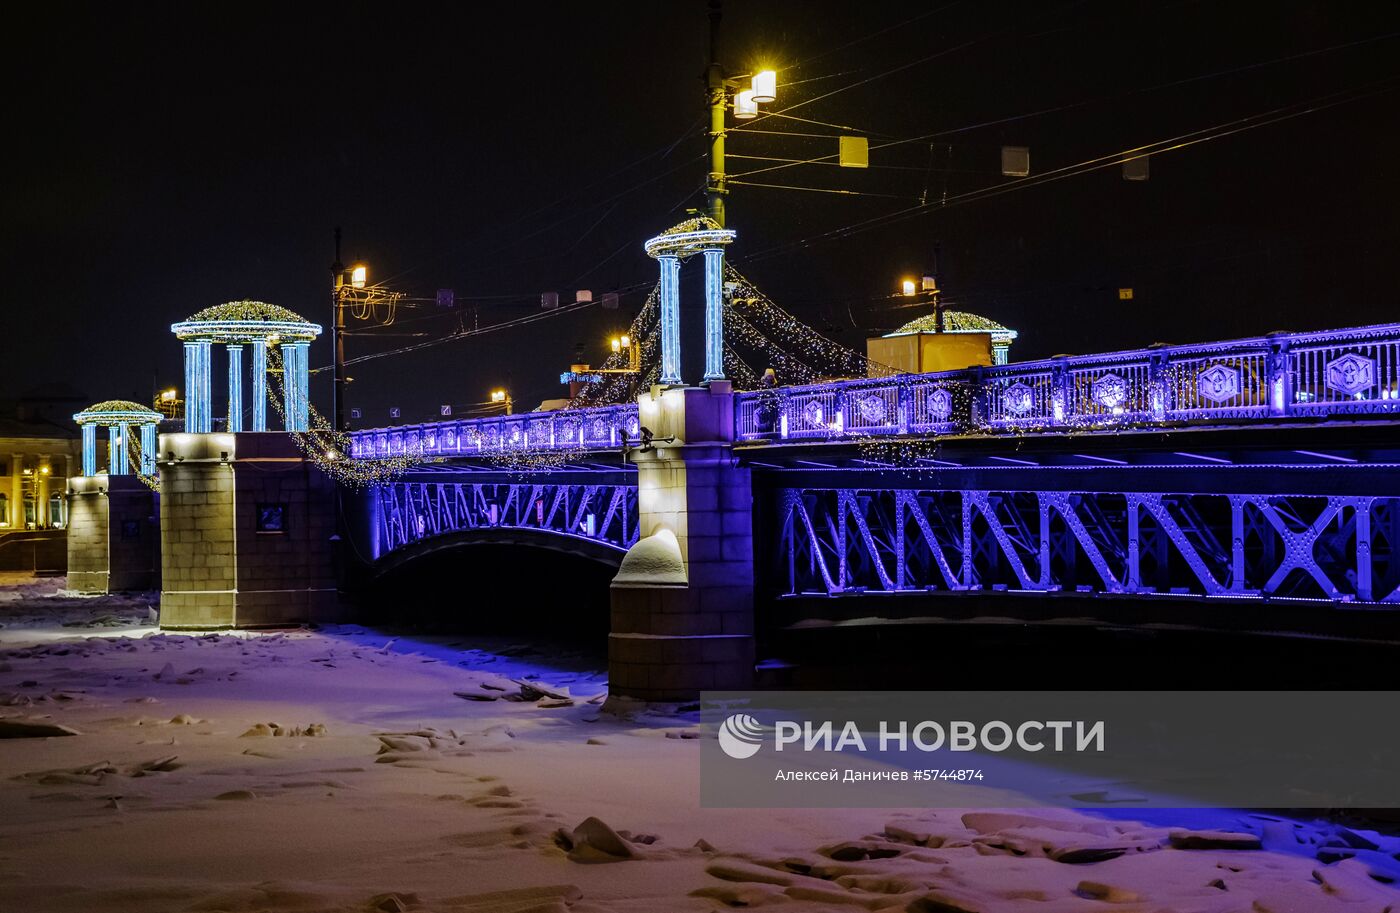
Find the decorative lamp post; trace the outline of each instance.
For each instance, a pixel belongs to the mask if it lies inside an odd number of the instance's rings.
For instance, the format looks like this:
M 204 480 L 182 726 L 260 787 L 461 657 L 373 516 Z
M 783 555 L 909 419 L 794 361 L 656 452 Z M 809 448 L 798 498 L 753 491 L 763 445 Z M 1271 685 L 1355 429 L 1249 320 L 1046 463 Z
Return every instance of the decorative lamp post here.
M 173 324 L 171 330 L 185 345 L 186 406 L 184 430 L 188 433 L 209 433 L 212 429 L 211 348 L 215 342 L 224 344 L 229 354 L 227 431 L 244 431 L 242 419 L 243 345 L 251 346 L 252 402 L 252 432 L 266 431 L 267 375 L 268 346 L 279 346 L 282 352 L 285 423 L 286 431 L 306 431 L 309 427 L 309 345 L 321 332 L 321 327 L 280 306 L 247 300 L 230 302 L 201 310 L 184 322 Z
M 163 417 L 160 413 L 134 402 L 118 400 L 99 402 L 74 415 L 73 420 L 79 425 L 82 435 L 82 476 L 97 476 L 97 428 L 104 427 L 108 429 L 108 475 L 126 475 L 132 472 L 127 450 L 128 437 L 134 429 L 139 431 L 139 463 L 136 470 L 141 474 L 149 476 L 155 473 L 156 428 Z
M 710 116 L 710 166 L 706 184 L 708 215 L 721 229 L 726 225 L 725 198 L 727 194 L 725 162 L 726 111 L 732 107 L 736 120 L 749 120 L 759 115 L 758 105 L 775 102 L 777 95 L 777 73 L 769 68 L 751 75 L 728 76 L 719 60 L 719 27 L 722 13 L 720 0 L 711 0 L 709 13 L 710 27 L 710 60 L 705 76 L 708 109 Z

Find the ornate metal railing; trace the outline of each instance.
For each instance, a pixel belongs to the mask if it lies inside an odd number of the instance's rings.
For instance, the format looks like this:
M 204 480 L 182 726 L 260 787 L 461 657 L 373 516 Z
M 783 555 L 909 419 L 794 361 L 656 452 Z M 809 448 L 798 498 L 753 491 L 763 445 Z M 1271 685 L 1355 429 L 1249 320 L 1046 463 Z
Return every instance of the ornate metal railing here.
M 1400 323 L 1365 327 L 1312 333 L 1285 333 L 1209 344 L 1165 346 L 1096 355 L 1063 357 L 1001 366 L 882 378 L 846 380 L 739 394 L 735 410 L 737 439 L 797 440 L 908 434 L 946 434 L 1115 429 L 1131 425 L 1229 422 L 1335 415 L 1400 414 Z
M 1400 322 L 1366 327 L 1310 333 L 1285 333 L 1207 344 L 1168 346 L 953 371 L 838 381 L 741 393 L 734 404 L 737 439 L 805 440 L 907 435 L 1115 430 L 1130 425 L 1204 424 L 1302 417 L 1400 414 Z M 489 456 L 534 451 L 582 453 L 620 448 L 625 439 L 636 441 L 640 425 L 636 404 L 424 423 L 352 432 L 352 457 L 420 457 Z
M 622 445 L 624 437 L 635 442 L 639 432 L 637 404 L 633 403 L 592 408 L 431 422 L 352 432 L 352 456 L 357 458 L 411 456 L 425 457 L 486 456 L 530 451 L 583 452 L 616 449 Z

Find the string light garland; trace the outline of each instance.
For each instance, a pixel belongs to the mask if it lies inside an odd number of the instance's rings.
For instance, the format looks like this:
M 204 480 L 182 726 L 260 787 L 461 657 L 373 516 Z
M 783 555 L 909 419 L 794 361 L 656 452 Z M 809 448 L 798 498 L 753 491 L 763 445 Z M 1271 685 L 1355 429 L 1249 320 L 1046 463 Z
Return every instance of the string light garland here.
M 899 372 L 824 336 L 775 303 L 731 264 L 725 263 L 725 324 L 730 343 L 762 351 L 770 359 L 783 384 L 803 384 L 834 377 L 887 377 Z
M 351 457 L 351 438 L 348 434 L 335 430 L 324 416 L 308 404 L 309 417 L 308 430 L 287 432 L 302 453 L 338 484 L 357 489 L 372 485 L 390 482 L 412 467 L 437 460 L 416 453 L 384 457 Z M 285 423 L 282 386 L 283 366 L 280 348 L 273 346 L 268 348 L 268 400 Z
M 126 438 L 127 451 L 131 466 L 135 467 L 134 473 L 142 483 L 155 493 L 159 493 L 161 489 L 158 474 L 145 474 L 142 470 L 144 454 L 137 434 L 127 433 Z M 152 465 L 154 465 L 154 455 L 152 455 Z

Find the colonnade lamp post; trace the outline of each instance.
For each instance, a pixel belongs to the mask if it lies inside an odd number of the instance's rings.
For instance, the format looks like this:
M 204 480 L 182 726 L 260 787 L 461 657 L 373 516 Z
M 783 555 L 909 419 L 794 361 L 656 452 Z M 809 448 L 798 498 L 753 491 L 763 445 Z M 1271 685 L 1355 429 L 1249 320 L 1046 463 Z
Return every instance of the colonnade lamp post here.
M 252 432 L 267 431 L 267 384 L 269 347 L 277 347 L 281 352 L 285 431 L 302 432 L 309 430 L 309 345 L 321 332 L 321 327 L 282 307 L 262 302 L 245 300 L 225 303 L 201 310 L 184 322 L 173 324 L 171 330 L 185 345 L 185 432 L 206 434 L 212 431 L 211 349 L 216 342 L 224 345 L 228 354 L 228 406 L 226 432 L 243 432 L 243 346 L 251 347 L 252 411 Z
M 131 401 L 111 400 L 95 404 L 74 415 L 73 420 L 80 426 L 82 438 L 82 475 L 88 477 L 97 476 L 97 429 L 104 426 L 108 431 L 108 475 L 127 475 L 131 473 L 131 463 L 127 446 L 132 429 L 139 429 L 139 464 L 136 470 L 143 476 L 153 476 L 156 470 L 157 427 L 163 416 L 156 411 Z

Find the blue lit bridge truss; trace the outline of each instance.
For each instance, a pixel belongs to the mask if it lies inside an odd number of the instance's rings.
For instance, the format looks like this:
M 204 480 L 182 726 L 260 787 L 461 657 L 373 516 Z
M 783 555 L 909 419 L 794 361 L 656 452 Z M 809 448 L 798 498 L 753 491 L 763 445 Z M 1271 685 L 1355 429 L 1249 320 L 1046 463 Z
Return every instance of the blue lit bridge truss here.
M 1394 497 L 1108 492 L 780 488 L 779 492 L 781 541 L 776 572 L 788 595 L 939 590 L 1185 595 L 1231 598 L 1285 598 L 1400 603 L 1400 499 Z
M 636 480 L 626 483 L 596 483 L 530 481 L 448 482 L 406 480 L 377 486 L 372 493 L 377 505 L 378 541 L 376 558 L 435 537 L 476 530 L 529 530 L 587 540 L 623 551 L 637 541 L 639 530 Z

